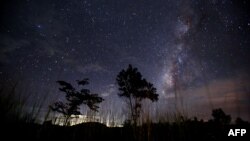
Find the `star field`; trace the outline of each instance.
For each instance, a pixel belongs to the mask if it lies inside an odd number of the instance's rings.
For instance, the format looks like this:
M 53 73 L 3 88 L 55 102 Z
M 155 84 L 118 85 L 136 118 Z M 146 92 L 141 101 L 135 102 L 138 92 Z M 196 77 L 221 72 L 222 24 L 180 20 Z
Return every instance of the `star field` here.
M 58 94 L 58 85 L 54 82 L 61 80 L 72 82 L 78 79 L 89 78 L 90 82 L 89 88 L 93 91 L 103 95 L 105 100 L 102 107 L 101 113 L 105 113 L 105 110 L 119 111 L 119 101 L 115 79 L 120 70 L 124 69 L 130 64 L 138 68 L 144 77 L 155 85 L 160 96 L 158 104 L 159 109 L 162 113 L 179 109 L 183 109 L 193 114 L 202 113 L 201 117 L 207 117 L 210 109 L 216 107 L 221 107 L 235 116 L 240 116 L 249 120 L 250 116 L 246 109 L 249 109 L 249 80 L 250 65 L 249 61 L 250 45 L 250 19 L 249 2 L 245 0 L 210 0 L 206 1 L 200 0 L 145 0 L 132 1 L 128 0 L 77 0 L 73 1 L 63 0 L 17 0 L 6 0 L 0 2 L 0 77 L 1 87 L 17 82 L 21 83 L 20 87 L 25 95 L 33 94 L 29 100 L 30 106 L 38 98 L 49 97 L 43 107 L 46 112 L 46 106 L 57 99 L 62 98 Z M 203 111 L 200 107 L 205 107 L 209 111 Z M 173 97 L 178 97 L 179 101 L 175 101 Z M 220 100 L 228 96 L 228 100 Z M 235 103 L 233 108 L 229 103 Z M 237 114 L 239 110 L 243 112 Z

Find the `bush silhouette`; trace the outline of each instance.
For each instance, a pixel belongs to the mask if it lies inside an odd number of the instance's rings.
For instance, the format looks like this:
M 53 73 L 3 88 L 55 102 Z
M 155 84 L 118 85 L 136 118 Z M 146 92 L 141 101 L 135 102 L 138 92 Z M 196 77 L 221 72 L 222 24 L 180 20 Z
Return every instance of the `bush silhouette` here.
M 244 125 L 249 124 L 247 123 L 249 122 L 245 121 L 239 117 L 238 116 L 235 120 L 235 124 L 238 125 Z

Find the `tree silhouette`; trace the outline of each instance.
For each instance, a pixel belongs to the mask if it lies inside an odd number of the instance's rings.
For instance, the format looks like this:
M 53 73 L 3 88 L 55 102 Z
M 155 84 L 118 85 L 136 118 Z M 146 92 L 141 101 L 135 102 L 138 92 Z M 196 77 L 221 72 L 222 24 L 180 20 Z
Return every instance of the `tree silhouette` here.
M 214 119 L 212 120 L 217 124 L 226 125 L 230 124 L 231 120 L 231 116 L 230 115 L 226 115 L 224 112 L 220 107 L 219 109 L 215 109 L 212 111 L 212 115 Z
M 119 86 L 119 91 L 121 92 L 117 94 L 121 97 L 125 97 L 127 99 L 127 103 L 131 113 L 131 118 L 130 120 L 134 123 L 132 124 L 137 125 L 137 121 L 140 116 L 141 106 L 142 106 L 141 101 L 146 98 L 149 99 L 154 102 L 158 100 L 158 95 L 156 92 L 156 88 L 154 88 L 153 84 L 149 83 L 146 79 L 142 78 L 142 76 L 140 72 L 139 73 L 137 68 L 133 68 L 132 65 L 129 65 L 126 71 L 123 69 L 117 76 L 116 80 Z
M 63 114 L 66 118 L 65 123 L 68 124 L 68 121 L 72 114 L 73 115 L 79 115 L 82 113 L 78 110 L 80 109 L 79 106 L 83 104 L 86 104 L 91 110 L 99 112 L 98 111 L 99 106 L 96 105 L 100 103 L 104 100 L 104 99 L 98 96 L 98 94 L 92 94 L 89 89 L 82 88 L 81 90 L 77 91 L 71 84 L 64 81 L 57 81 L 57 82 L 62 87 L 58 89 L 66 94 L 65 98 L 66 96 L 67 103 L 60 101 L 55 102 L 50 108 L 53 111 L 55 111 Z M 84 86 L 88 84 L 89 84 L 88 79 L 85 79 L 81 80 L 77 80 L 77 84 L 80 86 Z

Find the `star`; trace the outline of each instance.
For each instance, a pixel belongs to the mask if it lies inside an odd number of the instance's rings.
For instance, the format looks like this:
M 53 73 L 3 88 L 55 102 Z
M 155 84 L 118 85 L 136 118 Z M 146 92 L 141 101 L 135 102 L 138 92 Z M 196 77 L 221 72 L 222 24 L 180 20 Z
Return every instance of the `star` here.
M 215 1 L 185 0 L 177 1 L 173 0 L 163 1 L 122 1 L 112 0 L 105 2 L 89 0 L 81 1 L 52 1 L 48 0 L 38 1 L 23 1 L 14 0 L 2 2 L 0 18 L 0 45 L 0 82 L 13 84 L 16 80 L 29 89 L 29 93 L 34 93 L 41 98 L 44 94 L 44 90 L 52 91 L 57 95 L 58 86 L 56 81 L 63 80 L 70 82 L 84 78 L 89 78 L 91 91 L 105 95 L 105 100 L 99 113 L 106 113 L 110 111 L 117 113 L 116 117 L 123 117 L 121 110 L 122 99 L 117 97 L 118 89 L 116 83 L 116 75 L 130 64 L 138 68 L 144 77 L 156 87 L 159 94 L 158 106 L 163 108 L 152 107 L 161 113 L 176 112 L 175 106 L 181 108 L 181 103 L 187 106 L 187 113 L 193 116 L 197 113 L 202 113 L 203 118 L 208 118 L 211 111 L 209 103 L 219 106 L 232 113 L 232 118 L 237 116 L 237 106 L 243 111 L 249 110 L 249 100 L 245 97 L 248 93 L 247 87 L 250 81 L 249 34 L 250 20 L 249 1 Z M 45 103 L 50 103 L 63 97 L 50 96 Z M 249 119 L 249 113 L 242 111 L 242 117 Z M 27 105 L 32 105 L 37 101 L 30 99 Z M 49 106 L 45 104 L 42 111 L 46 111 Z M 232 100 L 238 98 L 238 103 Z

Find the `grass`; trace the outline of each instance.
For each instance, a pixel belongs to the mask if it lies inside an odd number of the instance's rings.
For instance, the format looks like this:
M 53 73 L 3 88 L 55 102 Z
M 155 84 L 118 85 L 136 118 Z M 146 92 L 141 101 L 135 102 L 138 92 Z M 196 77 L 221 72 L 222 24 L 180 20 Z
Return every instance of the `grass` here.
M 202 140 L 206 141 L 217 140 L 223 140 L 228 138 L 227 135 L 230 128 L 244 128 L 249 130 L 249 123 L 242 125 L 230 124 L 232 125 L 223 125 L 217 124 L 213 122 L 207 122 L 199 121 L 194 119 L 190 120 L 177 123 L 176 122 L 170 123 L 146 123 L 136 127 L 131 126 L 119 127 L 108 127 L 103 124 L 95 122 L 91 122 L 79 124 L 74 126 L 59 126 L 51 124 L 44 124 L 44 125 L 28 123 L 21 123 L 13 125 L 9 125 L 7 130 L 4 131 L 4 135 L 8 135 L 10 138 L 14 135 L 20 137 L 20 139 L 45 140 L 68 140 L 72 141 L 83 140 L 110 140 L 133 141 L 164 141 L 166 140 L 170 141 L 183 140 Z M 240 138 L 239 140 L 247 138 Z
M 108 127 L 104 124 L 97 122 L 93 119 L 88 122 L 72 126 L 62 126 L 54 125 L 50 122 L 46 122 L 43 124 L 38 124 L 36 121 L 40 114 L 43 105 L 46 98 L 42 99 L 35 104 L 33 106 L 29 112 L 24 112 L 26 104 L 28 98 L 24 99 L 21 98 L 19 91 L 17 91 L 18 83 L 5 89 L 1 88 L 0 91 L 1 96 L 0 99 L 0 107 L 2 126 L 1 124 L 2 138 L 13 139 L 17 138 L 27 140 L 66 140 L 70 141 L 87 140 L 109 140 L 132 141 L 157 141 L 196 140 L 202 140 L 206 141 L 217 140 L 226 140 L 229 129 L 244 128 L 249 130 L 250 124 L 247 122 L 237 118 L 236 124 L 231 124 L 223 122 L 216 122 L 219 121 L 223 121 L 223 118 L 218 120 L 215 119 L 205 122 L 196 118 L 188 118 L 187 115 L 180 112 L 176 113 L 167 113 L 160 116 L 158 121 L 153 121 L 149 113 L 149 110 L 142 113 L 139 126 L 132 126 L 128 124 L 122 127 Z M 44 117 L 45 121 L 54 116 L 49 109 L 47 113 Z M 116 116 L 108 118 L 111 119 L 111 124 L 115 124 Z M 248 133 L 245 138 L 240 138 L 239 140 L 249 137 Z M 93 115 L 93 113 L 88 113 L 89 115 Z M 159 112 L 155 114 L 159 116 Z

